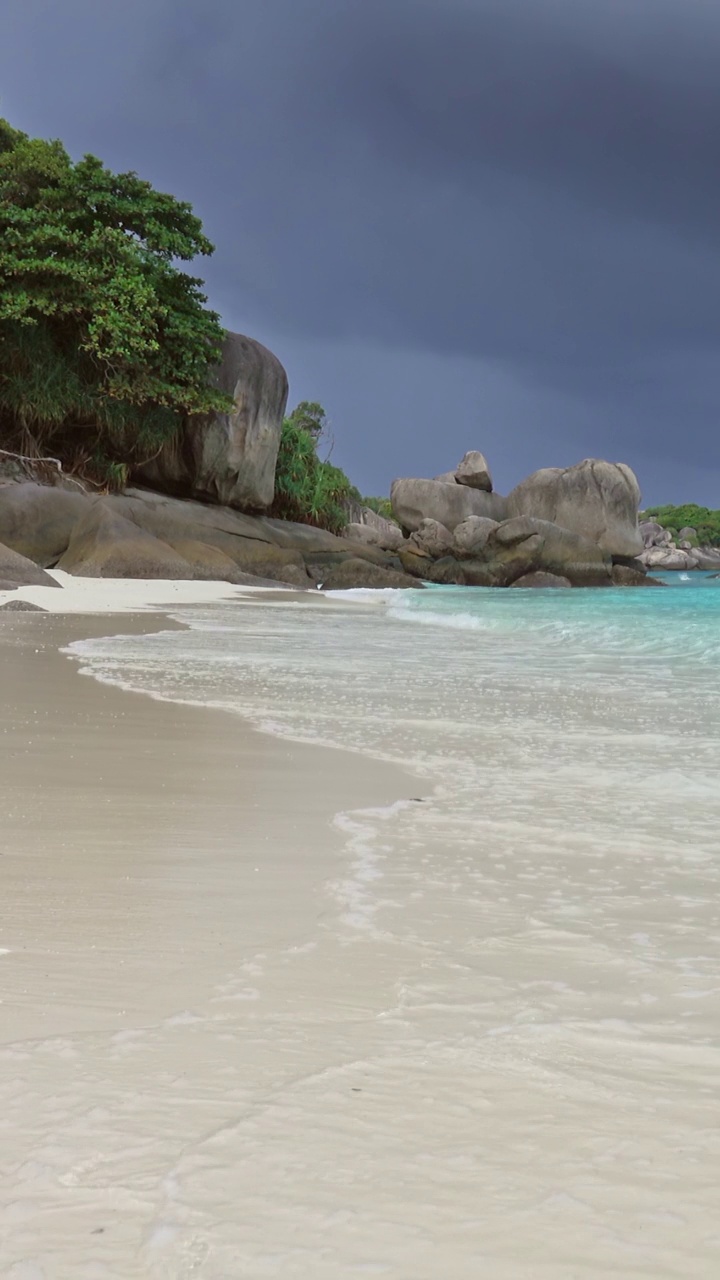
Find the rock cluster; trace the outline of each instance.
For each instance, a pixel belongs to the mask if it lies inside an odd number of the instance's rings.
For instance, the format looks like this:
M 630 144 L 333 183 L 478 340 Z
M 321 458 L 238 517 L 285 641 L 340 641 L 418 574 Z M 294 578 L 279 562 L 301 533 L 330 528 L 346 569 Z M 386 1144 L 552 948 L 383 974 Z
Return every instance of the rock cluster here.
M 85 577 L 199 579 L 281 584 L 295 588 L 420 587 L 426 582 L 475 586 L 559 587 L 642 584 L 648 567 L 692 567 L 699 555 L 688 540 L 677 547 L 660 526 L 638 528 L 639 487 L 632 471 L 625 465 L 596 460 L 534 472 L 506 497 L 495 492 L 487 457 L 476 449 L 465 454 L 455 469 L 435 478 L 401 478 L 392 483 L 392 521 L 357 503 L 342 538 L 307 525 L 270 519 L 262 514 L 272 502 L 275 468 L 287 395 L 287 377 L 275 356 L 250 338 L 228 333 L 216 380 L 234 399 L 233 411 L 187 425 L 178 440 L 141 469 L 142 485 L 117 496 L 91 494 L 50 467 L 47 475 L 26 471 L 12 456 L 0 481 L 0 590 L 27 584 L 56 585 L 44 570 L 55 567 Z
M 201 579 L 277 584 L 295 588 L 421 587 L 425 582 L 474 586 L 563 587 L 576 586 L 637 585 L 649 580 L 636 552 L 644 544 L 637 527 L 638 482 L 624 466 L 589 460 L 569 469 L 535 473 L 506 499 L 495 493 L 485 456 L 473 451 L 443 480 L 401 479 L 392 486 L 392 505 L 397 524 L 363 507 L 342 538 L 304 524 L 280 521 L 191 498 L 183 499 L 136 486 L 121 495 L 99 495 L 29 482 L 0 484 L 0 539 L 5 549 L 0 560 L 0 585 L 53 581 L 43 570 L 54 567 L 85 577 Z
M 395 480 L 390 493 L 393 513 L 406 538 L 397 553 L 406 572 L 433 583 L 455 583 L 459 585 L 544 587 L 618 585 L 639 585 L 649 581 L 638 558 L 644 547 L 638 527 L 639 487 L 633 472 L 626 465 L 588 459 L 572 467 L 541 470 L 530 476 L 504 498 L 493 491 L 491 473 L 483 453 L 473 452 L 466 454 L 456 469 L 431 479 L 405 478 Z
M 638 559 L 645 568 L 663 571 L 685 571 L 699 569 L 705 570 L 720 569 L 720 549 L 712 547 L 700 547 L 696 545 L 697 531 L 689 527 L 682 528 L 676 538 L 670 530 L 666 529 L 657 522 L 652 520 L 640 522 L 639 530 L 643 543 L 643 549 Z
M 499 522 L 473 516 L 456 527 L 453 533 L 433 520 L 425 520 L 407 541 L 406 548 L 399 551 L 399 559 L 407 572 L 432 582 L 472 586 L 506 587 L 524 579 L 523 586 L 546 586 L 541 577 L 547 574 L 562 580 L 551 585 L 599 586 L 612 585 L 612 558 L 588 539 L 547 521 L 522 516 Z
M 136 487 L 121 495 L 101 497 L 30 483 L 0 485 L 0 590 L 25 585 L 57 585 L 44 569 L 56 567 L 77 576 L 152 579 L 209 579 L 239 584 L 264 583 L 309 589 L 324 583 L 334 569 L 352 560 L 356 580 L 345 585 L 420 586 L 415 577 L 408 580 L 397 557 L 377 545 L 348 540 L 310 526 L 244 514 L 230 508 L 174 498 Z

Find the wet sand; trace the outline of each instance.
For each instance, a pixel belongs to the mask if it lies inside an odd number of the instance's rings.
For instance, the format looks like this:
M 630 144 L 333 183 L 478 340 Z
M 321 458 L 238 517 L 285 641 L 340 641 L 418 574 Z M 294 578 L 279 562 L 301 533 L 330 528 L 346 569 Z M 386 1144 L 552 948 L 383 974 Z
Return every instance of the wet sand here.
M 390 803 L 409 791 L 402 771 L 325 749 L 288 744 L 255 732 L 234 715 L 155 701 L 98 684 L 57 651 L 73 639 L 171 625 L 163 617 L 76 618 L 13 613 L 0 619 L 2 838 L 0 859 L 2 1008 L 0 1020 L 0 1274 L 8 1280 L 209 1276 L 326 1275 L 320 1256 L 299 1262 L 278 1251 L 267 1204 L 259 1216 L 252 1169 L 223 1168 L 212 1144 L 240 1124 L 251 1130 L 306 1079 L 345 1068 L 348 1109 L 356 1102 L 354 1073 L 317 1031 L 324 1019 L 356 1023 L 372 1015 L 366 989 L 346 990 L 324 933 L 328 885 L 338 877 L 344 838 L 331 822 L 336 811 Z M 211 1206 L 184 1192 L 178 1166 L 189 1156 L 191 1169 L 218 1158 L 223 1175 Z M 294 1159 L 291 1140 L 282 1159 Z

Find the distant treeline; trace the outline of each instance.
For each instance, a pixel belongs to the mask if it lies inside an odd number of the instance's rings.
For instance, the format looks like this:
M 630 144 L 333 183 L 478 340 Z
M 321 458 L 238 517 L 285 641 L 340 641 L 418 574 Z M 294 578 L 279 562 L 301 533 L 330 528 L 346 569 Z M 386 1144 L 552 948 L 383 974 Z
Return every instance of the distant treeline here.
M 693 528 L 696 533 L 696 539 L 690 539 L 700 545 L 720 545 L 720 510 L 715 510 L 695 504 L 676 505 L 671 504 L 649 508 L 641 513 L 641 519 L 656 521 L 665 528 L 677 535 L 683 528 Z

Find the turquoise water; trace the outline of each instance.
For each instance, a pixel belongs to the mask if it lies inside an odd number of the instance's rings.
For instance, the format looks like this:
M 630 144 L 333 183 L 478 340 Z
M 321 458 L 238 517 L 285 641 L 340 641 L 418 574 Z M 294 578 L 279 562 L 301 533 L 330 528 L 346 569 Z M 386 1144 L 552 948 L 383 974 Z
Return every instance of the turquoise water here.
M 531 638 L 534 651 L 541 647 L 549 659 L 554 644 L 562 645 L 556 656 L 561 661 L 619 652 L 630 665 L 654 655 L 682 662 L 691 655 L 711 665 L 720 657 L 720 581 L 709 574 L 682 575 L 668 574 L 660 579 L 668 585 L 663 588 L 588 590 L 497 590 L 428 586 L 424 592 L 408 592 L 390 609 L 394 617 L 449 629 L 467 629 L 485 636 L 493 633 L 511 643 L 520 651 Z

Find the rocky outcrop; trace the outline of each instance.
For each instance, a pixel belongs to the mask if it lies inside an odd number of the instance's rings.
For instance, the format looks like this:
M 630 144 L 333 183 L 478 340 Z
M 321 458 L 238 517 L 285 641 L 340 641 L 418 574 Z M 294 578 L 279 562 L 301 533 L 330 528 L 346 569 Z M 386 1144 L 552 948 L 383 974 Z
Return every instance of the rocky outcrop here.
M 411 538 L 399 553 L 400 562 L 407 573 L 427 581 L 472 586 L 507 587 L 519 580 L 539 573 L 567 579 L 571 586 L 611 586 L 611 557 L 585 538 L 550 523 L 528 517 L 519 517 L 500 523 L 489 521 L 475 527 L 469 520 L 466 527 L 459 526 L 462 545 L 457 542 L 458 528 L 449 554 L 435 559 Z
M 710 570 L 720 568 L 720 548 L 709 546 L 697 546 L 697 534 L 694 528 L 684 527 L 677 536 L 677 541 L 671 530 L 665 528 L 656 521 L 649 520 L 640 522 L 639 529 L 645 547 L 638 559 L 643 566 L 664 571 Z
M 0 591 L 14 590 L 24 586 L 34 586 L 59 587 L 58 583 L 48 574 L 30 559 L 0 542 Z
M 129 489 L 125 494 L 101 497 L 73 493 L 34 484 L 0 485 L 0 533 L 13 550 L 25 549 L 36 573 L 38 564 L 59 567 L 82 576 L 168 577 L 222 580 L 241 584 L 249 580 L 308 588 L 323 580 L 334 567 L 351 558 L 384 569 L 398 569 L 397 557 L 377 546 L 362 544 L 307 525 L 242 514 L 230 508 L 174 498 L 145 489 Z
M 227 333 L 221 363 L 215 372 L 214 381 L 219 388 L 233 397 L 235 407 L 228 413 L 214 413 L 209 418 L 189 420 L 177 438 L 139 471 L 142 480 L 159 490 L 245 510 L 265 510 L 273 501 L 275 470 L 288 391 L 287 374 L 277 358 L 259 343 L 245 336 Z
M 587 460 L 566 469 L 550 468 L 535 472 L 512 491 L 507 500 L 508 517 L 525 515 L 551 522 L 587 539 L 612 556 L 626 557 L 637 556 L 643 549 L 643 540 L 638 529 L 639 487 L 636 477 L 628 466 L 598 460 Z
M 673 571 L 692 570 L 697 568 L 699 564 L 698 559 L 694 552 L 688 552 L 673 546 L 654 546 L 647 549 L 638 557 L 640 561 L 646 568 L 664 571 Z
M 395 480 L 390 491 L 393 514 L 402 528 L 411 533 L 418 529 L 424 519 L 434 519 L 452 532 L 457 525 L 473 515 L 499 520 L 505 519 L 507 502 L 499 495 L 486 492 L 455 483 L 423 479 L 404 478 Z
M 397 589 L 418 588 L 422 585 L 417 579 L 397 570 L 376 565 L 363 560 L 350 558 L 330 568 L 320 585 L 323 590 L 372 589 Z
M 455 481 L 461 485 L 487 492 L 492 492 L 493 486 L 490 468 L 483 454 L 477 451 L 471 451 L 466 453 L 456 469 L 454 476 Z

